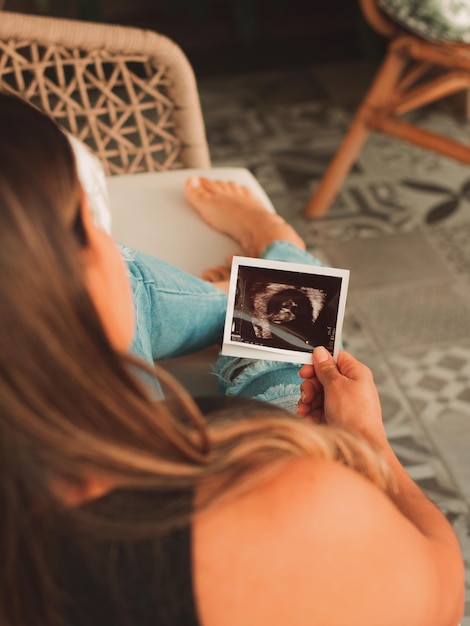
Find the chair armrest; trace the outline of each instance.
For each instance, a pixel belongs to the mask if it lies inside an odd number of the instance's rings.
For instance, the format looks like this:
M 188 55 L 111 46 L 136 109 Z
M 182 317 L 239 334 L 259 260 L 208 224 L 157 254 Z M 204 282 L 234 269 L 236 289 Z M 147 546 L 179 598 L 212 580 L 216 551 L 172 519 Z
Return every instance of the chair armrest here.
M 206 169 L 188 169 L 108 177 L 108 185 L 112 218 L 112 233 L 114 238 L 128 246 L 160 258 L 195 275 L 200 275 L 204 269 L 223 263 L 230 254 L 241 254 L 240 246 L 228 237 L 216 232 L 206 225 L 188 203 L 184 194 L 184 184 L 187 178 L 193 175 L 202 175 L 208 178 L 233 181 L 248 187 L 265 203 L 268 211 L 275 212 L 272 204 L 259 183 L 246 168 L 210 168 Z

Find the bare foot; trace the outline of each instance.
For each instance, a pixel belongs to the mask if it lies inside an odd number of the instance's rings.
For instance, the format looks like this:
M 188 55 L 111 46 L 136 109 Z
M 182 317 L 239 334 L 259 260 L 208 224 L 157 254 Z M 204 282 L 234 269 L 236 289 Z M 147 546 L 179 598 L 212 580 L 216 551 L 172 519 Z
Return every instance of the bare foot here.
M 228 294 L 230 281 L 231 265 L 234 255 L 230 255 L 227 259 L 225 264 L 221 264 L 217 266 L 205 269 L 200 277 L 205 281 L 210 282 L 215 286 Z
M 230 268 L 225 265 L 220 265 L 212 268 L 208 268 L 202 273 L 201 278 L 206 281 L 211 283 L 215 286 L 223 291 L 228 295 L 229 289 Z
M 291 226 L 284 221 L 282 217 L 267 210 L 261 200 L 254 196 L 250 189 L 232 182 L 214 181 L 201 177 L 191 177 L 186 181 L 185 190 L 188 201 L 206 223 L 216 230 L 230 236 L 238 242 L 246 256 L 259 257 L 263 250 L 269 243 L 279 240 L 288 241 L 305 250 L 304 242 Z
M 225 281 L 229 282 L 230 274 L 230 267 L 223 265 L 219 265 L 219 266 L 208 268 L 202 274 L 201 278 L 206 281 L 215 283 Z

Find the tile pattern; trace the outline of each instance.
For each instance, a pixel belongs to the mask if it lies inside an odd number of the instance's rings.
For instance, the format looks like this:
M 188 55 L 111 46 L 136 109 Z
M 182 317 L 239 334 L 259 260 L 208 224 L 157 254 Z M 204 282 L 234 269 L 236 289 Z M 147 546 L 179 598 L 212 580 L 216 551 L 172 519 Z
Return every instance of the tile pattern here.
M 295 226 L 311 250 L 328 264 L 351 268 L 352 276 L 344 329 L 344 346 L 372 367 L 381 397 L 387 431 L 395 450 L 414 479 L 447 515 L 459 536 L 470 575 L 470 457 L 470 381 L 470 175 L 466 166 L 385 136 L 371 135 L 325 219 L 306 220 L 302 210 L 340 143 L 374 68 L 366 64 L 347 64 L 204 79 L 199 84 L 213 165 L 247 167 L 254 173 L 271 198 L 279 213 Z M 423 126 L 470 142 L 470 122 L 459 118 L 451 104 L 427 109 L 412 117 Z M 470 603 L 462 625 L 470 626 Z

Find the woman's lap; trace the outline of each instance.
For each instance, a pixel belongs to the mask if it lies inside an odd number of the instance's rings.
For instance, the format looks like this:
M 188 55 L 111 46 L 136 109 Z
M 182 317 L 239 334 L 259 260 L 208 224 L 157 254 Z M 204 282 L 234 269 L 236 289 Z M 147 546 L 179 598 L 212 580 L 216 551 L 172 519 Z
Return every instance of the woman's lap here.
M 122 246 L 122 254 L 127 263 L 134 296 L 136 320 L 136 330 L 131 351 L 149 362 L 191 353 L 221 341 L 223 330 L 227 300 L 226 295 L 212 284 L 195 277 L 163 261 Z M 221 355 L 213 368 L 219 379 L 219 390 L 226 395 L 250 397 L 273 403 L 294 412 L 300 393 L 298 372 L 300 368 L 299 364 L 273 361 L 234 358 Z M 288 242 L 278 240 L 268 245 L 263 252 L 262 259 L 292 262 L 318 266 L 322 263 L 307 252 Z
M 299 364 L 286 362 L 235 358 L 221 355 L 213 368 L 219 379 L 219 388 L 221 392 L 227 395 L 250 397 L 275 404 L 294 413 L 300 396 L 300 380 L 298 376 Z M 307 252 L 286 241 L 277 241 L 268 245 L 261 255 L 263 259 L 298 263 L 316 266 L 323 265 L 320 261 Z
M 133 292 L 136 321 L 136 329 L 131 351 L 149 362 L 192 353 L 221 341 L 227 298 L 223 292 L 210 283 L 193 276 L 161 260 L 127 248 L 122 248 L 123 256 L 127 263 Z

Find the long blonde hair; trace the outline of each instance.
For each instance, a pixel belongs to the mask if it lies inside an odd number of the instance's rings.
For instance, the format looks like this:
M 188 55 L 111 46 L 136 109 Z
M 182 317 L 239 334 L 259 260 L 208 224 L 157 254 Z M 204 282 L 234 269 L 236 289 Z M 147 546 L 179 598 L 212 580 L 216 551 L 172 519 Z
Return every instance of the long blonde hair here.
M 387 469 L 366 443 L 344 431 L 309 425 L 269 405 L 251 405 L 249 418 L 226 408 L 218 412 L 207 422 L 193 400 L 167 373 L 156 367 L 154 371 L 129 355 L 117 353 L 110 344 L 86 288 L 79 252 L 88 242 L 79 218 L 80 188 L 69 142 L 48 117 L 12 96 L 0 95 L 0 376 L 0 554 L 0 623 L 4 626 L 60 623 L 52 547 L 59 518 L 63 521 L 64 509 L 51 493 L 50 484 L 55 477 L 78 483 L 85 476 L 101 476 L 122 488 L 188 492 L 217 478 L 218 489 L 211 495 L 224 498 L 253 483 L 253 479 L 291 457 L 302 456 L 336 460 L 361 472 L 382 488 L 387 488 Z M 98 519 L 80 508 L 66 512 L 73 524 L 96 537 L 140 537 L 167 530 L 188 521 L 188 512 L 176 496 L 166 508 L 156 510 L 148 517 Z M 135 373 L 141 368 L 157 376 L 164 390 L 165 401 L 155 402 Z

